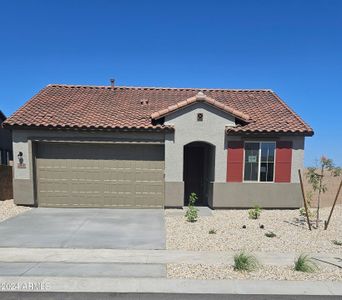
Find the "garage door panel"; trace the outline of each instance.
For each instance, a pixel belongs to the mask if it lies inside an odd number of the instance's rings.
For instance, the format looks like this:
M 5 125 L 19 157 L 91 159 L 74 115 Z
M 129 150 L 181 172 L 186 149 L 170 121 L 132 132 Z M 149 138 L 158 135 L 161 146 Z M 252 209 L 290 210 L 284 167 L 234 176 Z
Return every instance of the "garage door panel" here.
M 137 170 L 136 175 L 136 181 L 139 182 L 153 182 L 162 183 L 164 179 L 164 175 L 160 173 L 162 172 L 146 170 L 146 171 Z
M 44 206 L 85 207 L 162 207 L 164 202 L 164 151 L 162 145 L 121 145 L 53 143 L 40 143 L 38 147 L 36 165 L 38 197 L 39 205 Z
M 99 207 L 103 206 L 103 201 L 102 196 L 100 193 L 96 192 L 85 192 L 81 191 L 83 192 L 72 192 L 70 200 L 66 198 L 66 204 L 71 203 L 71 206 L 76 207 Z
M 46 181 L 42 181 L 40 185 L 40 191 L 43 192 L 50 192 L 57 193 L 61 192 L 68 193 L 69 191 L 69 184 L 63 181 L 45 180 Z
M 101 193 L 102 189 L 101 187 L 102 183 L 101 181 L 96 182 L 92 181 L 93 182 L 85 181 L 81 181 L 75 182 L 73 181 L 71 185 L 69 190 L 73 193 Z
M 130 193 L 126 194 L 124 193 L 114 193 L 112 194 L 105 194 L 104 201 L 104 206 L 107 207 L 130 208 L 134 208 L 135 206 L 135 200 Z

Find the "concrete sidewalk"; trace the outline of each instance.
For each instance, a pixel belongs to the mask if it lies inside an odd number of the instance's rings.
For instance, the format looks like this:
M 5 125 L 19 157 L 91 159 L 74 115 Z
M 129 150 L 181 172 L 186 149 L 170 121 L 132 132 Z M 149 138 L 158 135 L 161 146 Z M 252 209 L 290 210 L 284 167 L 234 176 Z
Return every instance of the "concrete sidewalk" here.
M 41 262 L 50 263 L 54 262 L 77 263 L 125 263 L 162 264 L 179 263 L 186 264 L 231 264 L 233 261 L 234 252 L 220 252 L 198 251 L 172 250 L 131 250 L 109 249 L 59 249 L 45 248 L 41 249 L 35 248 L 0 248 L 0 262 Z M 292 265 L 298 254 L 294 253 L 254 252 L 262 264 L 269 265 L 277 265 L 281 266 Z M 318 262 L 323 263 L 329 266 L 342 268 L 342 256 L 322 254 L 312 254 L 313 258 L 317 259 Z
M 39 292 L 48 293 L 46 292 L 88 293 L 95 293 L 138 294 L 142 295 L 147 293 L 164 295 L 161 299 L 174 299 L 165 295 L 195 295 L 199 296 L 204 295 L 298 295 L 312 296 L 316 295 L 323 296 L 342 296 L 342 283 L 336 282 L 327 282 L 319 281 L 315 282 L 295 281 L 257 281 L 245 280 L 191 280 L 152 278 L 98 278 L 52 277 L 10 277 L 0 277 L 0 285 L 3 291 L 21 292 L 30 291 L 35 293 Z M 4 293 L 0 293 L 1 300 L 3 298 Z M 27 283 L 31 283 L 31 290 Z M 299 299 L 292 296 L 290 299 Z M 261 298 L 264 299 L 273 299 L 271 298 Z
M 101 277 L 114 278 L 118 277 L 125 278 L 167 278 L 166 264 L 157 264 L 111 263 L 81 263 L 59 262 L 0 262 L 0 276 L 17 276 L 26 277 L 35 276 L 43 278 L 47 276 L 60 277 L 92 277 L 103 278 Z
M 0 299 L 30 299 L 34 300 L 45 299 L 83 299 L 126 299 L 150 299 L 191 299 L 202 300 L 206 299 L 257 300 L 273 300 L 288 299 L 295 300 L 342 299 L 342 282 L 322 281 L 289 281 L 267 280 L 210 280 L 166 279 L 166 267 L 167 263 L 206 264 L 232 263 L 234 253 L 228 252 L 203 252 L 168 250 L 125 250 L 103 249 L 68 249 L 0 248 Z M 262 253 L 256 253 L 263 264 L 284 265 L 292 264 L 296 254 Z M 326 255 L 318 255 L 318 259 L 331 260 L 336 258 Z

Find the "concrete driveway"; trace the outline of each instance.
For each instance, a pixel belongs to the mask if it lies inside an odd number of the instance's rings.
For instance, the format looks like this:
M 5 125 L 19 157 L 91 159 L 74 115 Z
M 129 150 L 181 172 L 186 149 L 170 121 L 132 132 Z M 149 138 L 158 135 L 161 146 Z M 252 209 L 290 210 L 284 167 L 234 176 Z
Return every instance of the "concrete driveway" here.
M 165 228 L 164 211 L 160 209 L 87 209 L 76 208 L 74 209 L 63 208 L 36 208 L 0 223 L 0 247 L 46 248 L 81 248 L 114 249 L 165 249 Z

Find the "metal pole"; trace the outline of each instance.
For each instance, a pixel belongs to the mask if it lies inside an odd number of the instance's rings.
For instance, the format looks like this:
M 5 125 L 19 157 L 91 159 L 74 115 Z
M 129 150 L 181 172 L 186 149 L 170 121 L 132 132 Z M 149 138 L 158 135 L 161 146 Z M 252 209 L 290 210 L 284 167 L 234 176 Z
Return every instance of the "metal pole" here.
M 306 213 L 307 221 L 310 232 L 312 230 L 311 228 L 311 224 L 310 222 L 308 210 L 305 194 L 302 178 L 301 174 L 301 170 L 299 168 L 298 171 L 300 182 L 302 194 L 304 205 Z
M 337 202 L 338 197 L 341 190 L 342 184 L 342 180 L 341 180 L 336 196 L 331 210 L 327 221 L 325 221 L 325 228 L 323 229 L 327 230 L 332 214 L 334 209 Z

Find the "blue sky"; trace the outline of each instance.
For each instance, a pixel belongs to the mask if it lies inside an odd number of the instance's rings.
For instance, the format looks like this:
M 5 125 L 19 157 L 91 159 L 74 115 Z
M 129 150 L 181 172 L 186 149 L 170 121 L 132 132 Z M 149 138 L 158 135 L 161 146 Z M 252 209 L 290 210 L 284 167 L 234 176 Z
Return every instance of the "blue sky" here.
M 315 129 L 315 135 L 306 141 L 305 164 L 311 166 L 320 155 L 324 154 L 334 159 L 337 164 L 342 165 L 341 87 L 342 83 L 342 1 L 337 0 L 313 1 L 273 0 L 237 1 L 107 1 L 103 0 L 35 1 L 0 1 L 0 108 L 7 116 L 12 113 L 45 85 L 51 83 L 107 85 L 113 76 L 118 85 L 230 88 L 270 88 L 276 92 Z

